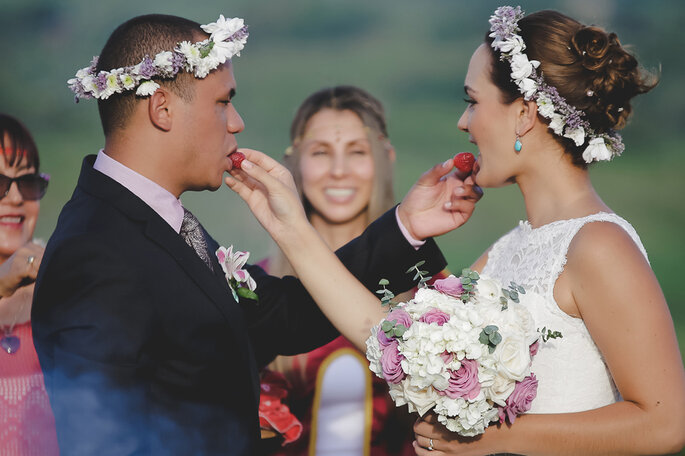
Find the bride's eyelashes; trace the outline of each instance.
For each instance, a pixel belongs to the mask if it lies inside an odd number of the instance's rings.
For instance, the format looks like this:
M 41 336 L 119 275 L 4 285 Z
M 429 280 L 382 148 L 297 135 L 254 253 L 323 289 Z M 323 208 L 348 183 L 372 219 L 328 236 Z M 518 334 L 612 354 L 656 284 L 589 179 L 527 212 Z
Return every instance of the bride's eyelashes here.
M 464 98 L 463 100 L 468 104 L 473 105 L 471 104 L 476 104 L 476 101 L 471 98 Z

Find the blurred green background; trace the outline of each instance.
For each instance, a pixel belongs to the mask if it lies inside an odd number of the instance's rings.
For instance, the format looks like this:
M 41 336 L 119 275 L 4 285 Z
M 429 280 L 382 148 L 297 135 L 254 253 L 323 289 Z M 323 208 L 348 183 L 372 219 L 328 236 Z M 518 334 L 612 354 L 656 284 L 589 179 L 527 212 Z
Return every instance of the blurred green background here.
M 359 85 L 379 97 L 386 105 L 391 139 L 398 153 L 396 193 L 399 199 L 423 170 L 457 152 L 475 149 L 455 126 L 464 107 L 462 85 L 469 57 L 484 37 L 489 15 L 500 3 L 491 1 L 424 0 L 303 0 L 233 1 L 127 0 L 98 2 L 83 0 L 2 0 L 0 7 L 0 111 L 13 114 L 25 122 L 37 138 L 44 170 L 53 175 L 36 234 L 46 240 L 55 226 L 57 215 L 74 188 L 83 155 L 95 153 L 104 144 L 94 101 L 75 104 L 65 81 L 97 55 L 113 28 L 134 15 L 156 12 L 180 15 L 204 23 L 214 21 L 219 14 L 244 17 L 251 30 L 248 45 L 242 56 L 234 61 L 239 94 L 234 101 L 247 126 L 239 138 L 240 145 L 257 148 L 279 158 L 288 144 L 289 121 L 302 99 L 317 88 L 343 83 Z M 641 236 L 670 306 L 681 343 L 681 353 L 685 352 L 685 291 L 680 273 L 684 258 L 685 133 L 685 91 L 682 86 L 685 65 L 681 50 L 685 5 L 681 0 L 661 1 L 560 0 L 556 1 L 521 1 L 524 11 L 555 8 L 581 20 L 617 32 L 623 43 L 631 45 L 644 67 L 661 71 L 661 83 L 653 92 L 635 100 L 635 114 L 623 134 L 627 147 L 623 158 L 592 168 L 592 179 L 601 195 L 615 211 L 631 221 Z M 438 239 L 454 272 L 471 263 L 498 237 L 526 216 L 516 187 L 488 190 L 471 221 L 464 228 Z M 213 193 L 187 194 L 182 198 L 220 243 L 251 251 L 255 260 L 268 254 L 269 239 L 238 198 L 225 188 Z M 640 287 L 640 277 L 626 287 Z

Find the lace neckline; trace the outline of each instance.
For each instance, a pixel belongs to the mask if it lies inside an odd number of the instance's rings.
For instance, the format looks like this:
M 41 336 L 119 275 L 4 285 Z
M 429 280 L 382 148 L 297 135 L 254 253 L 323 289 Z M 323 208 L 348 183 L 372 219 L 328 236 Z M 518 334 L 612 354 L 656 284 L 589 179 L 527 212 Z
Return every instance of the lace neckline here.
M 519 220 L 519 226 L 527 231 L 532 232 L 537 232 L 542 231 L 546 229 L 550 229 L 556 226 L 564 224 L 569 222 L 576 221 L 584 220 L 588 218 L 607 215 L 612 216 L 616 214 L 612 212 L 600 211 L 595 213 L 584 216 L 567 219 L 556 220 L 539 226 L 540 227 L 533 227 L 531 223 L 527 220 Z

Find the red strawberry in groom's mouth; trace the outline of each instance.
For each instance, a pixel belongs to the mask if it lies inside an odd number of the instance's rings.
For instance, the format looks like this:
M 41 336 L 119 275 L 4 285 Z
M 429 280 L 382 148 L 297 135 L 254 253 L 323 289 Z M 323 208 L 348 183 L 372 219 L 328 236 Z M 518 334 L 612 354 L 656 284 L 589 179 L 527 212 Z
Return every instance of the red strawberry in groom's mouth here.
M 472 169 L 475 162 L 475 157 L 472 153 L 468 152 L 463 152 L 456 155 L 453 160 L 455 167 L 461 171 L 467 173 L 471 173 Z
M 241 152 L 235 152 L 231 154 L 230 153 L 229 157 L 232 161 L 232 167 L 236 169 L 241 169 L 241 165 L 242 163 L 246 158 L 246 156 Z

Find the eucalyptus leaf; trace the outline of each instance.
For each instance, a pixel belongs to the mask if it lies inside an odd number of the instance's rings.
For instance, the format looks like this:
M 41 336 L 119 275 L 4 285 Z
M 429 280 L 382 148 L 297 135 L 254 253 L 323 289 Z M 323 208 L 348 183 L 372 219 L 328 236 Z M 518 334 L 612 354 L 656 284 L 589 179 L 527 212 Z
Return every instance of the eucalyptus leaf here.
M 467 277 L 465 277 L 461 279 L 461 283 L 462 285 L 466 285 L 471 283 L 471 279 Z
M 489 339 L 492 344 L 496 346 L 498 344 L 502 341 L 502 337 L 500 333 L 499 332 L 495 332 L 491 334 L 490 333 Z
M 416 268 L 420 268 L 421 266 L 425 264 L 426 261 L 424 260 L 422 260 L 417 263 L 416 263 L 414 267 Z
M 480 278 L 479 274 L 475 271 L 471 271 L 469 274 L 470 279 L 474 280 L 478 280 Z
M 483 330 L 480 334 L 479 339 L 480 342 L 484 345 L 489 345 L 489 337 Z
M 386 286 L 389 285 L 389 280 L 383 278 L 377 283 L 382 286 Z

